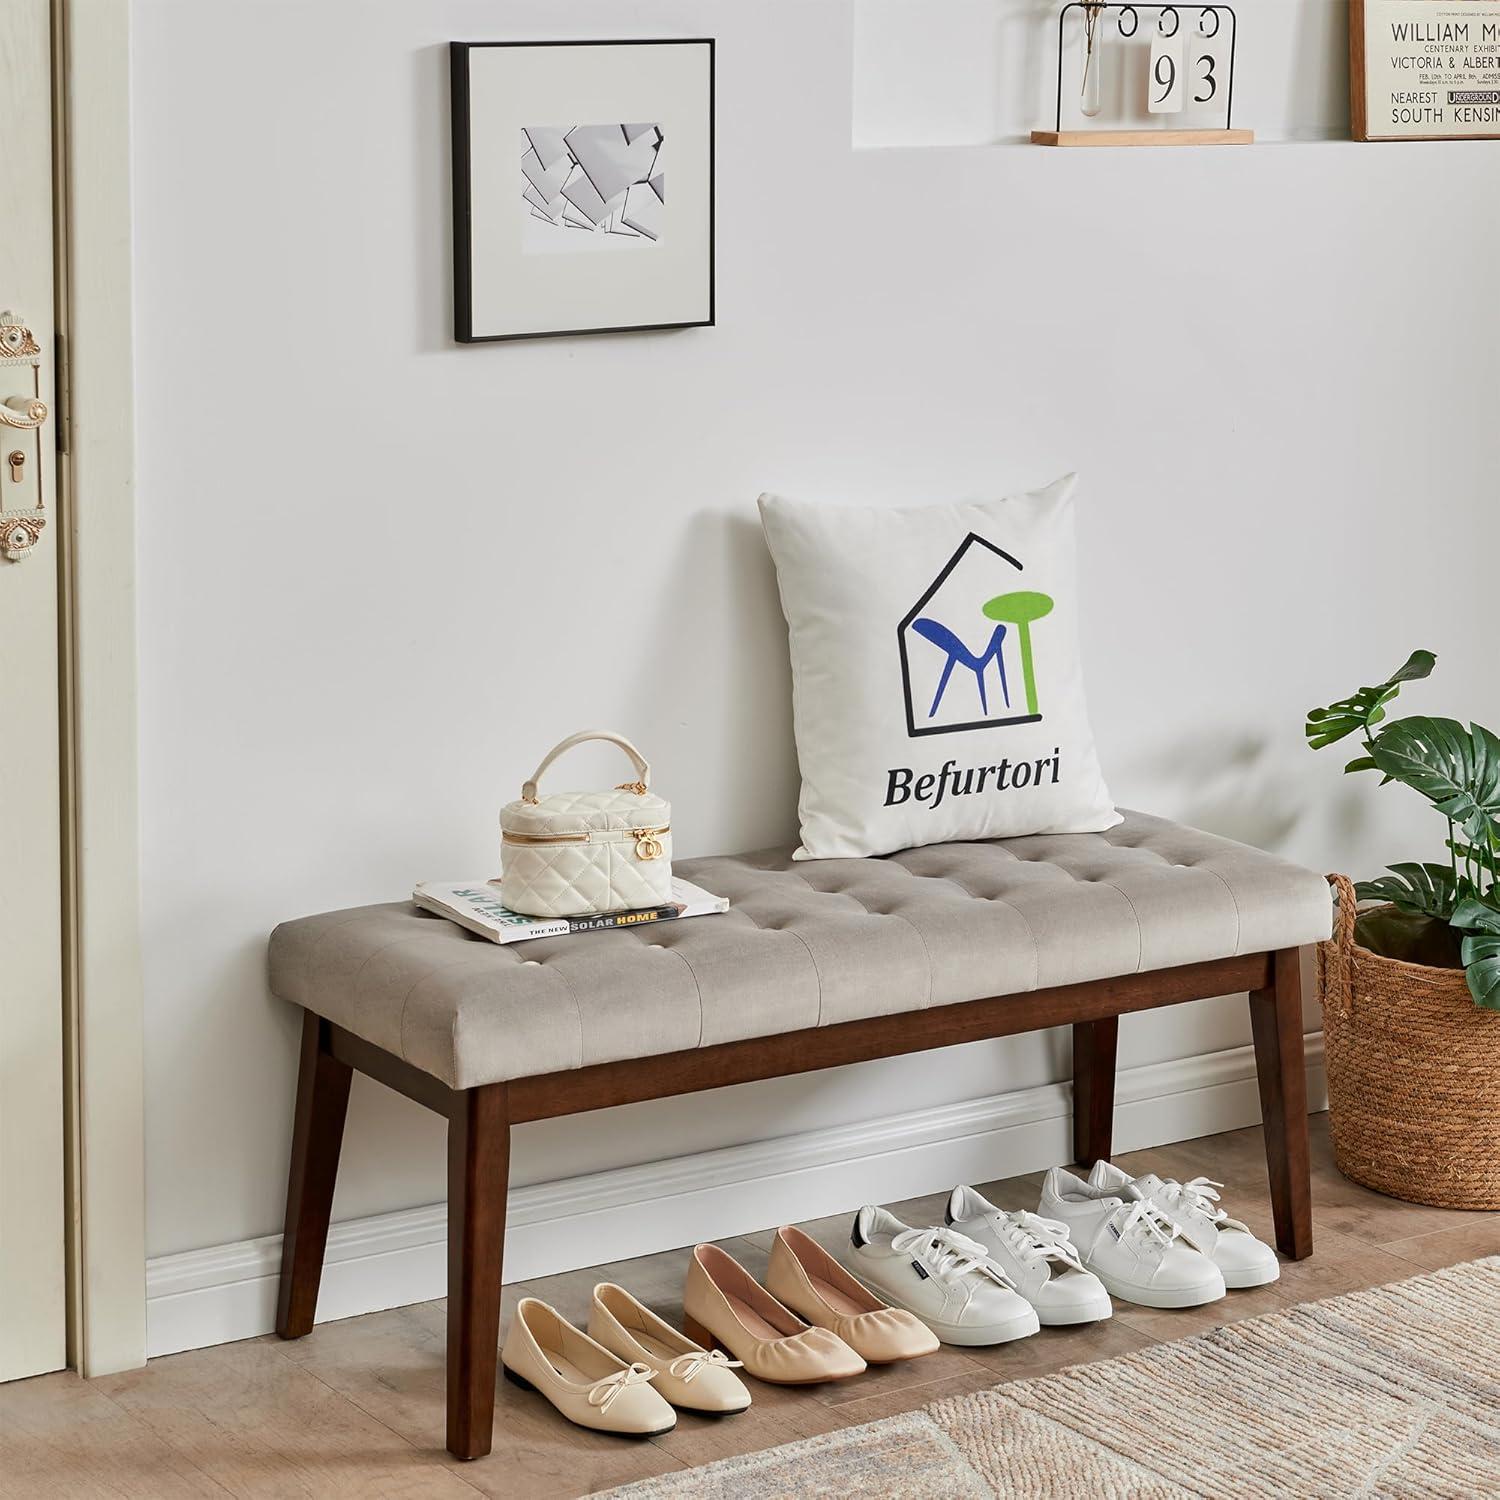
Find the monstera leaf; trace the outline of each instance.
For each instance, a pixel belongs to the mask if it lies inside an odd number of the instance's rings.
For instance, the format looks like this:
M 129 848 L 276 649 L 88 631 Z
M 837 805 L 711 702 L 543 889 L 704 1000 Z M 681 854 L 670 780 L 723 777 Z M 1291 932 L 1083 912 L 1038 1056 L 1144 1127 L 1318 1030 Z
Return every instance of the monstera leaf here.
M 1308 712 L 1305 733 L 1311 748 L 1320 749 L 1356 732 L 1365 731 L 1386 718 L 1384 705 L 1396 696 L 1403 683 L 1428 677 L 1437 659 L 1431 651 L 1420 650 L 1414 652 L 1400 669 L 1382 683 L 1359 689 L 1353 696 Z M 1349 771 L 1372 768 L 1368 757 L 1362 757 L 1345 768 Z
M 1470 898 L 1459 902 L 1452 916 L 1452 925 L 1468 930 L 1461 949 L 1469 990 L 1477 1006 L 1500 1012 L 1500 909 L 1487 901 Z
M 1467 937 L 1462 944 L 1462 956 L 1465 964 L 1468 987 L 1476 1005 L 1485 1009 L 1500 1012 L 1500 936 Z
M 1360 900 L 1379 900 L 1391 903 L 1401 911 L 1448 921 L 1461 895 L 1460 884 L 1449 866 L 1430 863 L 1398 863 L 1388 867 L 1392 873 L 1372 881 L 1358 882 L 1355 889 Z
M 1478 724 L 1467 729 L 1455 719 L 1419 717 L 1397 720 L 1375 737 L 1370 746 L 1371 756 L 1384 775 L 1414 788 L 1432 801 L 1440 812 L 1463 829 L 1473 844 L 1489 849 L 1500 835 L 1500 738 Z

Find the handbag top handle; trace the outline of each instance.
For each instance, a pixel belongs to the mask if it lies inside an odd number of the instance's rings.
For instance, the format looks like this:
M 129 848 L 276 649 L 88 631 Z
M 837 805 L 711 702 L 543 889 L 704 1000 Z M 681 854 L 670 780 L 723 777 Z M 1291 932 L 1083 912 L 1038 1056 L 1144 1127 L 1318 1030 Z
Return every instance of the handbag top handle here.
M 579 732 L 569 736 L 552 748 L 542 760 L 531 778 L 522 785 L 522 801 L 533 804 L 538 801 L 538 784 L 543 774 L 560 755 L 580 743 L 592 740 L 607 741 L 620 747 L 632 761 L 637 774 L 636 782 L 623 784 L 619 789 L 630 790 L 642 796 L 649 786 L 650 774 L 649 764 L 634 745 L 622 735 L 611 731 L 592 730 Z

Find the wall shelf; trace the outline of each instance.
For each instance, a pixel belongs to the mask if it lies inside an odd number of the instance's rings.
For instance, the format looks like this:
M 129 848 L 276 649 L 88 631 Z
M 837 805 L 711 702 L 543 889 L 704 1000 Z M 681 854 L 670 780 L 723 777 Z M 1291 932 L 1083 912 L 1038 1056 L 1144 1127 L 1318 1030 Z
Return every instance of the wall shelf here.
M 1034 130 L 1031 135 L 1032 144 L 1057 147 L 1147 147 L 1245 145 L 1252 144 L 1255 139 L 1254 131 L 1249 129 L 1188 129 L 1184 130 Z

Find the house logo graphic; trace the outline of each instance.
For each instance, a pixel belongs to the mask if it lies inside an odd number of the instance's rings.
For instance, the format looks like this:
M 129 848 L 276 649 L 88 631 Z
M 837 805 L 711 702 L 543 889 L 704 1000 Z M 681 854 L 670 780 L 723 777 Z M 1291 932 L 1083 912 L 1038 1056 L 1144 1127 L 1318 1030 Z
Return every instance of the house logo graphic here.
M 1050 614 L 1054 601 L 1047 594 L 1011 587 L 1024 566 L 1016 558 L 972 531 L 899 624 L 898 639 L 908 736 L 916 737 L 1040 721 L 1032 626 Z

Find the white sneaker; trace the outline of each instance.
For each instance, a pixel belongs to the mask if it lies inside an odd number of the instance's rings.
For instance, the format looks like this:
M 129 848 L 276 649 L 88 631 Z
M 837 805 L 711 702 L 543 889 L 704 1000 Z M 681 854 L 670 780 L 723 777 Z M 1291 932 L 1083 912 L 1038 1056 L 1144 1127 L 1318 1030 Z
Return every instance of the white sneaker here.
M 912 1228 L 882 1208 L 867 1204 L 856 1216 L 851 1234 L 850 1268 L 892 1303 L 917 1315 L 944 1343 L 974 1346 L 999 1344 L 1039 1332 L 1038 1313 L 1015 1290 L 1000 1267 L 987 1258 L 985 1247 L 947 1227 Z
M 962 1185 L 954 1188 L 944 1215 L 950 1227 L 985 1247 L 990 1259 L 1002 1269 L 1024 1299 L 1035 1308 L 1041 1326 L 1075 1325 L 1109 1318 L 1113 1311 L 1107 1290 L 1097 1277 L 1085 1269 L 1068 1237 L 1067 1224 L 1026 1212 L 1008 1212 L 1000 1210 L 971 1187 Z
M 1141 1196 L 1160 1210 L 1180 1231 L 1183 1239 L 1216 1263 L 1228 1288 L 1242 1289 L 1270 1284 L 1279 1278 L 1279 1262 L 1273 1249 L 1256 1238 L 1244 1223 L 1232 1219 L 1218 1206 L 1220 1184 L 1199 1176 L 1185 1184 L 1150 1173 L 1134 1179 L 1111 1163 L 1097 1161 L 1088 1179 L 1091 1184 L 1114 1192 L 1131 1183 Z
M 1145 1306 L 1165 1308 L 1196 1306 L 1218 1300 L 1226 1295 L 1225 1281 L 1215 1262 L 1179 1239 L 1179 1230 L 1129 1183 L 1116 1189 L 1097 1187 L 1058 1167 L 1046 1174 L 1040 1201 L 1040 1215 L 1065 1223 L 1082 1262 L 1115 1297 Z

